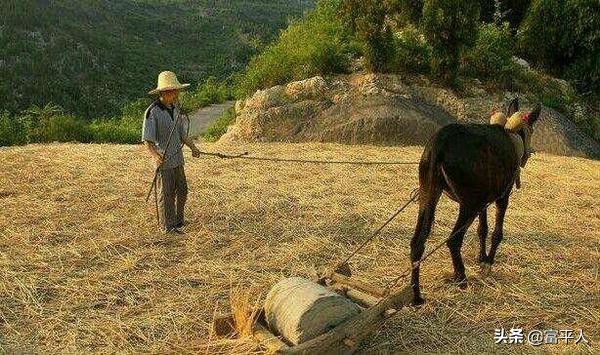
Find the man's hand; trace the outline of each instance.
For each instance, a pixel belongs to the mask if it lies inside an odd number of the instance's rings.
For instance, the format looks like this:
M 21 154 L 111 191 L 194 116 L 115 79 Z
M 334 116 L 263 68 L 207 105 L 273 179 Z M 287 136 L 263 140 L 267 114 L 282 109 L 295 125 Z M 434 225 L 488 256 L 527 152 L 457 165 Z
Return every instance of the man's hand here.
M 144 141 L 144 145 L 145 145 L 147 149 L 155 163 L 155 167 L 158 168 L 163 164 L 163 157 L 159 152 L 154 142 L 148 141 Z
M 200 157 L 201 153 L 199 149 L 198 148 L 194 146 L 193 148 L 192 146 L 192 157 L 196 158 Z

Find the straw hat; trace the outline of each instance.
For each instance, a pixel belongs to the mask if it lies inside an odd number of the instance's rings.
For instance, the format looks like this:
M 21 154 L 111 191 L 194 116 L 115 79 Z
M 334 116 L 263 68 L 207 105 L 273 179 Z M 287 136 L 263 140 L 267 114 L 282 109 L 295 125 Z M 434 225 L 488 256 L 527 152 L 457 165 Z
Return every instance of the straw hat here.
M 174 90 L 179 90 L 187 88 L 191 85 L 189 84 L 181 84 L 174 73 L 170 71 L 164 71 L 159 74 L 156 88 L 148 92 L 151 96 L 159 93 L 163 91 Z

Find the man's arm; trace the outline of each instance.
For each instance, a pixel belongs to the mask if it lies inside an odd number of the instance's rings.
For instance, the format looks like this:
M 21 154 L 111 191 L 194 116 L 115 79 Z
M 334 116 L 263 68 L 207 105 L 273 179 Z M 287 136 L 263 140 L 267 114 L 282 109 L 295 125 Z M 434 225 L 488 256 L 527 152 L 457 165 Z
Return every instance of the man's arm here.
M 159 152 L 154 142 L 146 140 L 145 142 L 144 140 L 144 144 L 152 157 L 154 160 L 157 167 L 159 167 L 163 162 L 163 158 Z
M 189 147 L 192 151 L 192 156 L 195 157 L 199 157 L 200 155 L 200 151 L 196 146 L 192 138 L 188 136 L 187 136 L 183 138 L 183 143 Z

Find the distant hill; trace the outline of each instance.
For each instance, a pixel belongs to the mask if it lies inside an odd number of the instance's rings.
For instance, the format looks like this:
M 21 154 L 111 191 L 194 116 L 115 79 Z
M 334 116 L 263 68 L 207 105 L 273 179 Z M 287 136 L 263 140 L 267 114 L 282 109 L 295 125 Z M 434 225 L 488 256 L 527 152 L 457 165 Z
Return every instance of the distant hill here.
M 143 95 L 154 84 L 157 72 L 168 68 L 176 71 L 184 81 L 195 83 L 209 76 L 223 77 L 244 68 L 250 57 L 276 36 L 279 30 L 285 27 L 290 17 L 297 17 L 314 4 L 314 0 L 260 0 L 256 1 L 234 0 L 223 1 L 207 0 L 117 0 L 107 1 L 85 0 L 5 0 L 0 3 L 0 95 L 2 102 L 0 109 L 14 112 L 35 104 L 56 103 L 68 110 L 84 117 L 95 117 L 111 115 L 119 111 L 125 102 Z

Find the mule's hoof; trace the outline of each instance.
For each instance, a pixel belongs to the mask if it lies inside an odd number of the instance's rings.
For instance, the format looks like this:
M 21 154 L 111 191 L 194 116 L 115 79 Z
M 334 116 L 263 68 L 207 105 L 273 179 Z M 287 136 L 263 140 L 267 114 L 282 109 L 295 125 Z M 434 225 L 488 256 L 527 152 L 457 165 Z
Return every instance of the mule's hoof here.
M 453 279 L 453 283 L 457 285 L 459 288 L 463 290 L 467 288 L 467 279 L 465 275 L 454 275 Z
M 491 272 L 492 265 L 491 264 L 486 262 L 482 262 L 481 264 L 480 262 L 480 273 L 483 275 L 489 275 Z
M 424 304 L 425 302 L 425 300 L 421 297 L 415 297 L 414 299 L 413 297 L 412 305 L 418 307 Z

